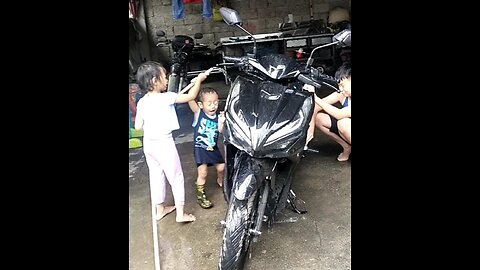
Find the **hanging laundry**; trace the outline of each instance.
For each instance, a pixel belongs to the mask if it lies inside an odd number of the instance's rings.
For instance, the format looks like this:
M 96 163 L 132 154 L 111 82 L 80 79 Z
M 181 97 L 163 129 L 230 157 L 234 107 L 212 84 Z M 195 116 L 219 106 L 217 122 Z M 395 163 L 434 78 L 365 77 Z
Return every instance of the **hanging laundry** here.
M 184 2 L 187 3 L 199 3 L 199 1 L 197 0 L 172 0 L 172 11 L 173 19 L 176 20 L 184 19 L 185 18 L 184 7 Z M 202 13 L 203 18 L 210 19 L 212 18 L 212 11 L 211 0 L 202 0 L 203 4 L 203 8 Z

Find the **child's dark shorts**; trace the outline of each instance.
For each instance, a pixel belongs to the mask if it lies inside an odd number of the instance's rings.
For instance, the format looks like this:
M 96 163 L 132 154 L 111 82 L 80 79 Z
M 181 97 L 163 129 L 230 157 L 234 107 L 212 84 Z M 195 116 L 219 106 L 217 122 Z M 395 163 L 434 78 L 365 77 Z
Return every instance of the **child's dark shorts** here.
M 218 147 L 216 146 L 213 151 L 208 151 L 205 149 L 198 147 L 194 147 L 194 154 L 195 162 L 197 163 L 197 167 L 203 164 L 207 164 L 207 166 L 211 166 L 215 164 L 224 163 L 226 163 L 225 162 L 220 151 Z
M 330 132 L 334 133 L 340 137 L 341 137 L 339 132 L 338 130 L 338 126 L 337 124 L 338 120 L 332 116 L 330 115 L 329 114 L 331 122 L 331 126 L 329 130 Z

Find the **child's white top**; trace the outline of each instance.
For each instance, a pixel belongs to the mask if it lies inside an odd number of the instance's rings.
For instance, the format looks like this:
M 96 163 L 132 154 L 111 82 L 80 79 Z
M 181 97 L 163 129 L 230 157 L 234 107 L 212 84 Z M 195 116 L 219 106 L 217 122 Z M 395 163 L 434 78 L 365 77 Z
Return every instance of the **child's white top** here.
M 144 132 L 144 138 L 149 139 L 159 139 L 163 138 L 174 130 L 179 129 L 179 124 L 174 104 L 178 94 L 173 92 L 164 92 L 166 93 L 152 94 L 147 94 L 138 101 L 137 108 L 137 117 L 141 116 L 144 120 L 143 128 Z

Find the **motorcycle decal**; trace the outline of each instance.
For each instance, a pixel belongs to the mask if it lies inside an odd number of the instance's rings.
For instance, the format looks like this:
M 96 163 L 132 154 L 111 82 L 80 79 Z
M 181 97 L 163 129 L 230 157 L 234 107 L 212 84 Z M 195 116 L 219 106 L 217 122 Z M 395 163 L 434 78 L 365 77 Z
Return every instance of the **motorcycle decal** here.
M 270 77 L 270 72 L 265 69 L 261 64 L 256 61 L 254 61 L 251 59 L 249 59 L 249 62 L 252 66 L 261 71 L 265 74 L 268 74 Z
M 279 78 L 280 77 L 284 74 L 286 66 L 284 65 L 279 65 L 275 67 L 270 65 L 268 71 L 271 77 L 275 78 Z

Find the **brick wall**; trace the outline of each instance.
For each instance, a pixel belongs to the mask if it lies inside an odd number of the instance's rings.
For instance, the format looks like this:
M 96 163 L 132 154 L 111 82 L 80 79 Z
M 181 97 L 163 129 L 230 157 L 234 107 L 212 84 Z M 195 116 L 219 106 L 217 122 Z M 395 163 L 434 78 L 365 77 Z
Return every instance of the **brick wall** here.
M 229 26 L 223 22 L 217 22 L 202 18 L 202 3 L 196 3 L 184 4 L 185 19 L 181 20 L 173 20 L 172 13 L 172 0 L 144 0 L 145 8 L 146 25 L 150 44 L 152 60 L 163 61 L 168 61 L 170 57 L 170 52 L 168 47 L 164 48 L 155 47 L 156 39 L 155 34 L 157 30 L 163 30 L 169 38 L 179 34 L 193 36 L 197 32 L 201 32 L 204 36 L 200 43 L 206 44 L 213 48 L 215 47 L 220 38 L 225 37 L 239 35 L 247 35 L 238 28 L 233 26 Z M 243 20 L 243 27 L 253 34 L 257 34 L 273 32 L 278 32 L 278 24 L 288 20 L 287 14 L 292 13 L 295 21 L 305 21 L 310 20 L 310 0 L 228 0 L 229 7 L 238 11 Z M 350 9 L 350 0 L 311 0 L 313 8 L 313 19 L 322 19 L 327 23 L 328 11 L 334 7 L 339 6 Z

